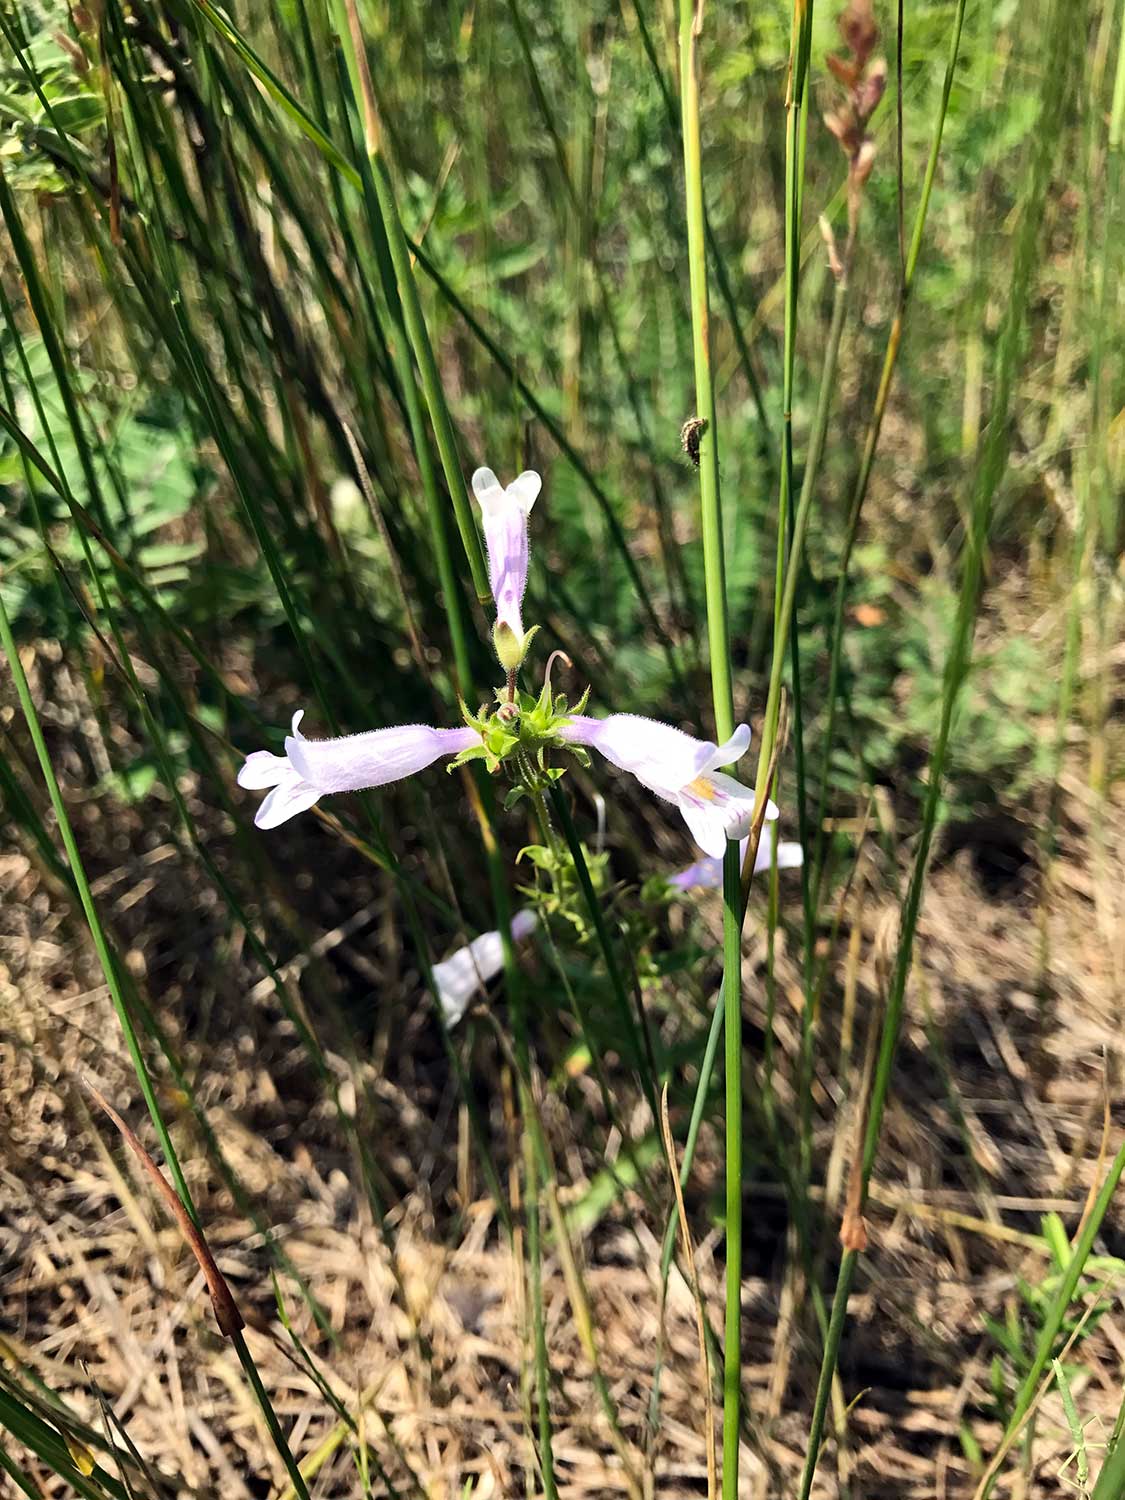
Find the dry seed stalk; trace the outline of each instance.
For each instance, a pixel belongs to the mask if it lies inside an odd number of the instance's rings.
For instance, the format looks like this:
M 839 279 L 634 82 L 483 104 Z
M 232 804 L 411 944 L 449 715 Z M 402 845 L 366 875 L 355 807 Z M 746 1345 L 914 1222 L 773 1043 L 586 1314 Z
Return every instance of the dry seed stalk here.
M 157 1188 L 190 1248 L 206 1281 L 219 1330 L 225 1337 L 232 1338 L 246 1325 L 230 1290 L 216 1263 L 202 1232 L 193 1221 L 181 1201 L 135 1133 L 91 1081 L 84 1078 L 84 1086 L 94 1100 L 115 1125 L 119 1132 Z

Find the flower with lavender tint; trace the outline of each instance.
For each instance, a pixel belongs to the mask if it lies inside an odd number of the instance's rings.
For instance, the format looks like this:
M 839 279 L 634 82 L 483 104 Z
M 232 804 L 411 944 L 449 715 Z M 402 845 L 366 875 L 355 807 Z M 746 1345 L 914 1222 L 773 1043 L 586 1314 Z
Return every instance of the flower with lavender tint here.
M 668 878 L 668 884 L 677 890 L 721 888 L 723 883 L 723 862 L 721 858 L 708 856 Z M 777 869 L 800 868 L 804 863 L 802 846 L 797 842 L 780 841 L 777 846 Z M 759 843 L 753 872 L 757 874 L 771 869 L 772 857 L 770 843 L 767 836 L 763 836 Z M 745 860 L 749 840 L 747 836 L 740 841 L 739 852 L 740 862 Z
M 489 576 L 497 613 L 493 636 L 498 656 L 506 671 L 516 671 L 522 663 L 531 635 L 524 632 L 521 611 L 529 564 L 528 517 L 543 484 L 539 474 L 530 470 L 524 471 L 506 487 L 502 486 L 492 470 L 482 467 L 474 471 L 471 484 L 481 510 L 489 565 Z
M 322 795 L 379 787 L 405 778 L 422 770 L 441 757 L 456 755 L 480 741 L 480 735 L 472 728 L 443 729 L 420 725 L 397 726 L 324 740 L 308 740 L 298 730 L 303 710 L 293 715 L 291 735 L 285 739 L 285 756 L 259 751 L 250 754 L 238 774 L 239 785 L 253 789 L 271 789 L 256 813 L 255 822 L 259 828 L 272 828 L 314 805 Z
M 500 932 L 494 930 L 482 934 L 432 968 L 434 986 L 447 1026 L 453 1027 L 460 1021 L 474 995 L 503 968 L 503 953 Z M 531 934 L 538 922 L 536 912 L 524 908 L 514 915 L 511 922 L 512 942 L 517 942 Z
M 706 854 L 722 859 L 728 839 L 742 839 L 749 831 L 755 804 L 754 792 L 717 769 L 740 758 L 750 746 L 750 728 L 742 724 L 723 745 L 699 740 L 672 726 L 632 714 L 613 714 L 602 720 L 576 714 L 559 728 L 563 741 L 594 748 L 614 764 L 632 774 L 658 796 L 678 807 L 696 841 Z M 776 819 L 778 809 L 769 802 L 766 817 Z

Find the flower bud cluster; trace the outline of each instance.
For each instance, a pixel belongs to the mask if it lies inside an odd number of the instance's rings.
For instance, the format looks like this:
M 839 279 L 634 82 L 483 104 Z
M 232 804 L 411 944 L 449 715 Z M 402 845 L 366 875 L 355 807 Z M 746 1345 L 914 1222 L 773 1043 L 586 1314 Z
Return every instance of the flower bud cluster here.
M 569 708 L 565 695 L 554 693 L 548 677 L 538 697 L 521 691 L 511 695 L 506 689 L 497 690 L 496 697 L 497 707 L 491 710 L 484 704 L 475 715 L 462 703 L 462 716 L 467 726 L 479 735 L 479 741 L 460 751 L 446 769 L 450 771 L 472 760 L 483 760 L 489 773 L 495 773 L 503 763 L 519 756 L 530 758 L 544 776 L 551 777 L 553 772 L 546 765 L 546 752 L 552 748 L 571 749 L 564 741 L 562 731 L 573 715 L 583 713 L 589 694 L 588 688 L 574 708 Z

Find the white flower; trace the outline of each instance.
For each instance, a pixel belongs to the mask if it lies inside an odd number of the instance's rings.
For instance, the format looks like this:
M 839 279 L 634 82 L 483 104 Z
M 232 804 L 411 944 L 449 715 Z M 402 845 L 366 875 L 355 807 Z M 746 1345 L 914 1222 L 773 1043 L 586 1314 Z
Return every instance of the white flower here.
M 500 931 L 489 931 L 479 936 L 469 944 L 459 949 L 447 959 L 434 965 L 432 971 L 435 989 L 447 1024 L 451 1028 L 460 1021 L 471 999 L 492 978 L 501 971 L 504 962 Z M 533 911 L 525 909 L 515 913 L 511 923 L 511 934 L 514 942 L 529 936 L 539 920 Z
M 620 768 L 630 772 L 659 797 L 677 805 L 698 845 L 709 855 L 722 859 L 728 839 L 742 839 L 749 831 L 755 804 L 754 792 L 717 768 L 739 759 L 749 748 L 750 728 L 742 724 L 723 745 L 697 739 L 671 726 L 636 715 L 616 714 L 600 720 L 577 715 L 561 728 L 561 737 L 572 743 L 591 746 Z M 776 819 L 778 809 L 769 802 L 766 817 Z
M 479 734 L 470 728 L 441 729 L 420 725 L 398 726 L 324 740 L 307 740 L 298 730 L 303 710 L 293 715 L 291 735 L 286 738 L 284 757 L 263 750 L 249 754 L 237 777 L 240 786 L 255 789 L 272 788 L 259 808 L 254 821 L 259 828 L 272 828 L 312 806 L 323 794 L 379 787 L 405 778 L 422 770 L 444 755 L 455 755 L 479 741 Z
M 497 613 L 495 637 L 502 662 L 508 668 L 510 663 L 504 659 L 504 641 L 510 642 L 510 654 L 517 666 L 522 659 L 525 640 L 521 612 L 529 564 L 528 517 L 541 488 L 541 477 L 533 470 L 524 471 L 506 487 L 501 486 L 492 470 L 481 467 L 472 474 L 472 488 L 481 509 L 489 564 L 489 576 Z
M 723 859 L 709 856 L 670 877 L 667 882 L 678 890 L 722 888 L 723 880 Z M 804 863 L 802 846 L 797 842 L 780 841 L 777 846 L 777 869 L 800 868 Z M 760 840 L 754 866 L 754 874 L 770 870 L 772 861 L 771 840 L 765 832 Z M 740 862 L 745 860 L 749 840 L 748 836 L 740 841 Z

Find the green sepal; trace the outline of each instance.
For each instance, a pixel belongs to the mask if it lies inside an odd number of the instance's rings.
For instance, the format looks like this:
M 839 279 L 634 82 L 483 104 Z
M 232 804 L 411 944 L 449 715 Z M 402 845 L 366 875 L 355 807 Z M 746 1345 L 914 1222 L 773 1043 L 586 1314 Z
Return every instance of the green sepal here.
M 458 702 L 462 717 L 467 726 L 482 734 L 486 733 L 488 728 L 488 719 L 483 717 L 486 706 L 482 706 L 480 713 L 476 715 L 472 714 L 463 699 L 459 697 Z
M 483 743 L 471 746 L 458 753 L 446 766 L 447 773 L 451 773 L 460 766 L 474 760 L 490 758 L 490 752 Z
M 523 647 L 525 657 L 533 639 L 537 635 L 541 628 L 540 624 L 535 624 L 529 630 L 525 631 L 523 639 Z
M 589 700 L 591 688 L 587 685 L 578 702 L 567 713 L 567 718 L 584 714 Z
M 554 856 L 551 850 L 545 846 L 532 844 L 524 847 L 519 851 L 516 857 L 516 863 L 521 862 L 526 855 L 538 868 L 551 868 L 554 861 Z
M 520 744 L 520 736 L 513 733 L 494 718 L 487 726 L 484 736 L 484 743 L 490 752 L 499 759 L 503 759 L 509 752 Z

